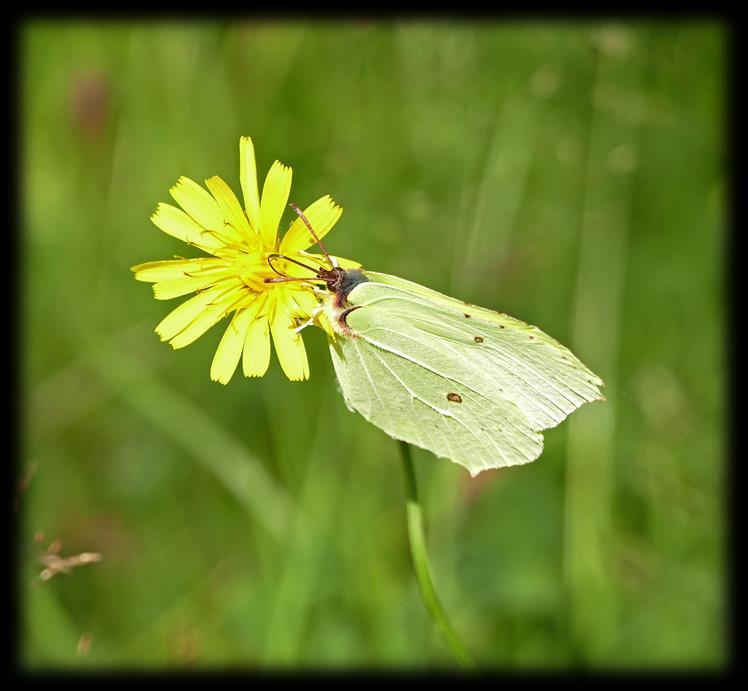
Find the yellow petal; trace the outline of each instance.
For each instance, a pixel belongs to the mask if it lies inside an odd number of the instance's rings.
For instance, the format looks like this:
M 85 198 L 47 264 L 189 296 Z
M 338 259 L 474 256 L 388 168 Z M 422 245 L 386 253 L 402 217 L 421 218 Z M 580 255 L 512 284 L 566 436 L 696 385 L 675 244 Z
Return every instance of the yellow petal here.
M 185 328 L 199 316 L 208 306 L 212 301 L 222 294 L 223 288 L 216 287 L 200 293 L 181 304 L 171 312 L 157 325 L 155 329 L 162 341 L 169 340 Z
M 304 319 L 308 319 L 314 310 L 318 307 L 319 303 L 313 292 L 308 289 L 297 289 L 295 290 L 289 289 L 289 301 L 292 301 L 294 307 L 293 316 L 298 316 Z
M 210 376 L 213 381 L 217 381 L 225 385 L 229 382 L 235 371 L 242 353 L 246 335 L 247 329 L 252 319 L 251 311 L 245 309 L 237 312 L 224 333 L 215 354 L 211 365 Z
M 142 263 L 131 268 L 135 275 L 135 280 L 153 283 L 171 280 L 219 271 L 232 265 L 232 263 L 222 259 L 214 258 L 198 258 L 183 260 L 166 260 Z
M 231 311 L 238 307 L 245 294 L 243 289 L 239 283 L 226 290 L 222 291 L 218 296 L 214 297 L 194 319 L 169 341 L 174 349 L 182 348 L 194 342 Z
M 270 358 L 270 345 L 269 326 L 267 314 L 254 319 L 248 327 L 245 338 L 242 363 L 244 375 L 248 377 L 262 377 L 268 369 Z
M 282 368 L 287 377 L 292 381 L 308 380 L 309 374 L 308 360 L 302 338 L 300 333 L 294 333 L 295 326 L 294 319 L 279 304 L 272 319 L 270 327 L 277 355 Z
M 321 311 L 316 315 L 316 321 L 323 330 L 327 333 L 329 338 L 333 341 L 337 341 L 337 336 L 325 313 Z
M 203 228 L 219 233 L 223 231 L 224 223 L 224 217 L 215 199 L 202 187 L 187 177 L 182 176 L 174 186 L 170 189 L 170 193 L 180 206 Z
M 322 239 L 329 231 L 337 221 L 344 210 L 334 202 L 328 194 L 310 205 L 304 210 L 304 214 L 318 238 Z M 280 253 L 290 255 L 317 243 L 316 242 L 303 220 L 297 216 L 282 241 L 280 247 Z
M 240 138 L 240 181 L 242 189 L 245 209 L 250 223 L 255 232 L 259 233 L 260 227 L 260 206 L 254 148 L 250 137 L 245 136 Z
M 257 236 L 252 230 L 237 198 L 228 185 L 218 175 L 206 180 L 206 185 L 214 197 L 227 224 L 224 225 L 224 232 L 231 235 L 234 240 L 246 242 L 251 248 L 258 247 Z
M 288 201 L 292 178 L 292 169 L 276 160 L 270 168 L 265 181 L 261 200 L 260 217 L 261 236 L 266 247 L 274 246 L 279 223 Z
M 217 249 L 221 249 L 225 245 L 216 235 L 206 230 L 197 223 L 186 213 L 177 207 L 164 203 L 159 203 L 155 212 L 151 217 L 152 222 L 163 231 L 187 243 L 212 253 Z
M 190 276 L 158 282 L 153 285 L 154 297 L 159 300 L 166 300 L 181 296 L 207 288 L 218 281 L 234 275 L 234 270 L 229 268 L 217 271 L 209 272 L 203 272 L 199 275 L 195 276 Z

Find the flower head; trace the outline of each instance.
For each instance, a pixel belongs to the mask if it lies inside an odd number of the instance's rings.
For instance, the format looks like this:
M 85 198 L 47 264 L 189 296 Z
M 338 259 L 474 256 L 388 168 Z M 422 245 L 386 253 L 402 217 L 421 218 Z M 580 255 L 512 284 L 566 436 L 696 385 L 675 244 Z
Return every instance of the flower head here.
M 227 384 L 241 359 L 244 376 L 263 376 L 269 365 L 271 336 L 283 371 L 290 380 L 303 380 L 310 376 L 307 357 L 298 325 L 311 317 L 318 303 L 312 284 L 304 282 L 266 283 L 265 279 L 284 274 L 288 276 L 311 276 L 309 271 L 287 260 L 292 259 L 308 265 L 324 265 L 324 257 L 304 251 L 316 242 L 300 217 L 295 219 L 282 239 L 278 240 L 278 227 L 289 197 L 293 169 L 276 160 L 268 171 L 260 197 L 253 144 L 249 136 L 240 139 L 240 179 L 244 203 L 243 207 L 226 183 L 217 175 L 205 181 L 208 191 L 190 179 L 182 176 L 169 192 L 181 208 L 160 202 L 151 220 L 163 231 L 211 255 L 207 257 L 149 262 L 132 267 L 136 280 L 152 282 L 156 299 L 169 299 L 197 293 L 166 316 L 155 328 L 159 336 L 177 349 L 189 345 L 228 314 L 232 317 L 215 353 L 210 371 L 211 379 Z M 342 209 L 327 194 L 303 210 L 319 238 L 324 237 L 340 217 Z M 359 266 L 354 262 L 336 257 L 342 267 Z

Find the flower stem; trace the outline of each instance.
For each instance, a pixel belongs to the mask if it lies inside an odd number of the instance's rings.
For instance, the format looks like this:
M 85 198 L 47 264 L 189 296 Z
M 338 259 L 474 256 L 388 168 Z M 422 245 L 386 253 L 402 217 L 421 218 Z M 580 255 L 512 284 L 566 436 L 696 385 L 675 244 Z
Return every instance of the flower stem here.
M 425 540 L 422 509 L 418 499 L 416 478 L 409 444 L 400 440 L 399 443 L 405 476 L 407 522 L 411 554 L 421 597 L 436 628 L 462 668 L 473 668 L 473 663 L 456 632 L 449 621 L 436 593 L 431 577 Z

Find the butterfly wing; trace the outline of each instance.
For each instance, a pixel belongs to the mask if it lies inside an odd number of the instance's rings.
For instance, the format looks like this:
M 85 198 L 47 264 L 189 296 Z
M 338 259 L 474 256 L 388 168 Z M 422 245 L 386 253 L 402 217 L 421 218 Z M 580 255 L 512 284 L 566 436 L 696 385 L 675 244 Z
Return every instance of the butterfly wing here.
M 331 343 L 332 360 L 347 406 L 393 437 L 429 450 L 439 457 L 448 458 L 465 467 L 474 475 L 485 469 L 530 462 L 542 451 L 542 436 L 533 430 L 518 407 L 503 400 L 499 403 L 481 391 L 473 390 L 461 383 L 458 372 L 451 378 L 435 372 L 409 357 L 372 345 L 363 336 L 358 338 L 340 338 Z M 393 336 L 391 347 L 407 350 L 410 342 Z
M 474 371 L 491 378 L 507 397 L 521 407 L 539 430 L 554 427 L 584 403 L 600 399 L 603 381 L 591 371 L 568 349 L 536 327 L 504 314 L 457 300 L 409 281 L 385 274 L 367 272 L 370 282 L 362 283 L 351 297 L 351 304 L 372 304 L 379 311 L 408 320 L 428 337 L 438 341 L 456 356 L 470 362 Z
M 368 280 L 356 286 L 348 296 L 347 307 L 357 307 L 345 316 L 350 332 L 332 343 L 333 362 L 347 404 L 392 436 L 413 443 L 460 464 L 474 474 L 484 469 L 532 461 L 543 451 L 540 430 L 554 426 L 585 402 L 601 398 L 601 381 L 567 349 L 535 327 L 502 314 L 468 304 L 397 277 L 367 271 Z

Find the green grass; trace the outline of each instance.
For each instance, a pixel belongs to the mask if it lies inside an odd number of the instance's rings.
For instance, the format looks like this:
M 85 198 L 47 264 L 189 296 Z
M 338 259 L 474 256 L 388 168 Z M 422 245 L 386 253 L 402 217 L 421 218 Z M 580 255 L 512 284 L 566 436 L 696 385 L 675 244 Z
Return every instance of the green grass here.
M 128 271 L 135 263 L 195 252 L 155 229 L 148 217 L 180 174 L 200 181 L 218 173 L 238 192 L 238 139 L 246 133 L 255 139 L 261 176 L 276 157 L 294 167 L 293 201 L 302 206 L 329 192 L 346 210 L 327 243 L 331 251 L 536 324 L 571 348 L 606 381 L 607 402 L 586 407 L 546 437 L 546 450 L 536 464 L 469 477 L 461 468 L 414 451 L 434 577 L 443 604 L 479 665 L 507 668 L 716 668 L 726 661 L 724 572 L 725 385 L 724 338 L 725 147 L 724 117 L 726 32 L 717 24 L 434 23 L 433 22 L 27 23 L 21 41 L 23 473 L 35 469 L 21 500 L 20 572 L 22 624 L 21 662 L 27 668 L 292 667 L 417 667 L 454 665 L 419 600 L 408 552 L 403 483 L 396 444 L 344 407 L 320 330 L 307 332 L 312 380 L 288 383 L 275 360 L 263 380 L 234 379 L 227 388 L 209 381 L 209 366 L 222 330 L 216 327 L 190 347 L 173 353 L 152 331 L 171 306 L 157 301 Z M 104 560 L 42 583 L 38 555 L 55 538 L 66 555 L 97 550 Z M 83 633 L 92 636 L 88 655 L 75 653 Z

